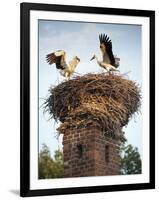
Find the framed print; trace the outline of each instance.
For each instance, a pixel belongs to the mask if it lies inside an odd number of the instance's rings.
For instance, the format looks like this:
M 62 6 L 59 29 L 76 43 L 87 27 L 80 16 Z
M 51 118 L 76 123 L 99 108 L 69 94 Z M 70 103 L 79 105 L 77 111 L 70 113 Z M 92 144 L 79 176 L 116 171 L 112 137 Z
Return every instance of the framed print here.
M 65 5 L 57 5 L 26 3 L 21 3 L 21 10 L 21 159 L 20 192 L 21 196 L 51 195 L 81 193 L 86 193 L 144 189 L 155 189 L 155 12 L 147 10 L 133 10 L 112 8 L 88 7 Z

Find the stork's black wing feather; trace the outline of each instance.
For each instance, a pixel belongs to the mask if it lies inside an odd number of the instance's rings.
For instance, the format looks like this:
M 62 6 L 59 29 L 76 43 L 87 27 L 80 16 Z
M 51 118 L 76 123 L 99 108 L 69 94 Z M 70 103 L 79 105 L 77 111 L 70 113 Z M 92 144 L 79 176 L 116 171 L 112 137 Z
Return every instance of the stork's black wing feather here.
M 111 65 L 115 66 L 115 60 L 112 50 L 112 43 L 109 37 L 105 34 L 100 34 L 99 36 L 100 44 L 104 44 L 106 48 L 107 53 L 111 62 Z
M 61 67 L 61 62 L 62 56 L 57 56 L 53 53 L 49 53 L 51 54 L 46 55 L 46 59 L 47 61 L 50 65 L 54 63 L 56 64 L 56 68 L 59 69 L 64 69 L 62 65 Z

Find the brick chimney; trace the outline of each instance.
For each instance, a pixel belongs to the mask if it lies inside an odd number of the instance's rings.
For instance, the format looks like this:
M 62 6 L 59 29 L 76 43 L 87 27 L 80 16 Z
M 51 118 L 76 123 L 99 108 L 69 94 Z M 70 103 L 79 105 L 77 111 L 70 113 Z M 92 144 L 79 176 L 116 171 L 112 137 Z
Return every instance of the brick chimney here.
M 120 162 L 119 149 L 120 145 L 118 141 L 114 139 L 106 137 L 100 129 L 99 127 L 95 126 L 89 126 L 91 127 L 82 128 L 78 129 L 70 130 L 65 133 L 63 137 L 63 142 L 64 164 L 64 177 L 74 177 L 93 176 L 116 175 L 118 175 L 120 170 Z

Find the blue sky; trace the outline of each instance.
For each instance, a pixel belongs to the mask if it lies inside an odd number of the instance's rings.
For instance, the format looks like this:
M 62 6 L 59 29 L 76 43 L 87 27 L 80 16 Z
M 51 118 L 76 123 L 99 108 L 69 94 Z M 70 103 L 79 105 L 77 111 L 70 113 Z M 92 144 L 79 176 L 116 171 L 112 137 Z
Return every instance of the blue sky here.
M 99 34 L 103 33 L 108 34 L 112 41 L 113 49 L 113 53 L 120 58 L 120 73 L 123 74 L 127 73 L 128 78 L 135 81 L 142 87 L 142 73 L 141 40 L 141 26 L 137 25 L 108 24 L 97 23 L 53 21 L 39 20 L 39 108 L 39 148 L 44 143 L 48 145 L 52 153 L 59 147 L 61 147 L 61 137 L 58 142 L 56 135 L 57 136 L 56 128 L 60 125 L 56 124 L 54 120 L 49 120 L 49 114 L 43 114 L 43 110 L 40 106 L 43 104 L 44 100 L 49 94 L 48 90 L 51 85 L 56 85 L 65 79 L 60 76 L 56 69 L 55 65 L 49 65 L 46 61 L 46 55 L 51 52 L 61 49 L 65 50 L 67 54 L 68 61 L 72 59 L 72 57 L 76 55 L 80 57 L 81 61 L 77 67 L 76 72 L 82 74 L 80 75 L 90 72 L 102 72 L 102 71 L 95 61 L 90 62 L 90 59 L 94 53 L 101 59 L 101 54 L 99 48 Z M 124 130 L 129 143 L 137 147 L 142 155 L 142 112 L 134 116 L 129 123 L 123 130 Z

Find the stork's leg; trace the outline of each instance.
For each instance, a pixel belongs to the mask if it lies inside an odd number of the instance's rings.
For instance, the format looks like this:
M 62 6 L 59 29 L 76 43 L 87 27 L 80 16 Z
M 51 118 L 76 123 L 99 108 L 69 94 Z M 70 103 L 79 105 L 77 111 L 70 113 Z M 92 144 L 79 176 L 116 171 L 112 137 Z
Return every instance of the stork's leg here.
M 106 66 L 105 70 L 106 68 L 107 73 L 109 73 L 109 70 Z
M 111 75 L 112 69 L 113 66 L 111 64 L 107 64 L 107 70 L 109 74 L 110 75 Z
M 70 80 L 70 76 L 68 74 L 67 79 L 68 82 Z
M 65 78 L 66 76 L 68 82 L 70 79 L 70 74 L 67 70 L 65 73 Z
M 68 72 L 66 71 L 64 75 L 65 75 L 66 78 L 68 78 Z
M 106 67 L 102 67 L 101 70 L 102 73 L 105 73 L 105 69 L 107 73 L 108 71 Z

